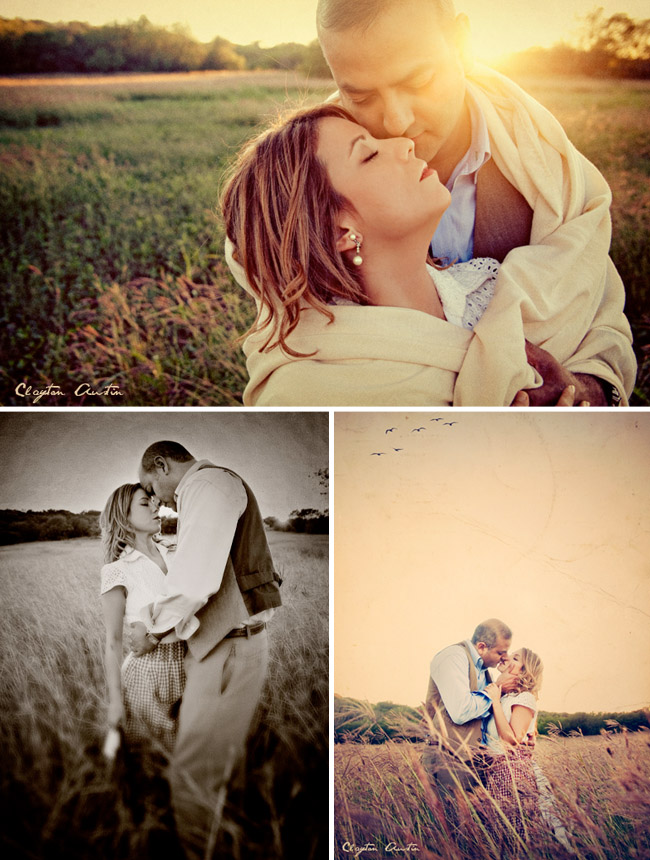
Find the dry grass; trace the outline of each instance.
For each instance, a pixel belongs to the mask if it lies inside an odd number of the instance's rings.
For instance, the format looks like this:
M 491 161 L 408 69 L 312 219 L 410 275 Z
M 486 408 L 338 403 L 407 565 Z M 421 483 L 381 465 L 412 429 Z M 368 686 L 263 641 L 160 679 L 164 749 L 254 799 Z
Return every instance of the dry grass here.
M 103 630 L 98 596 L 101 555 L 97 540 L 80 539 L 50 543 L 24 544 L 0 549 L 3 584 L 0 605 L 4 621 L 0 652 L 3 686 L 0 693 L 2 758 L 3 856 L 14 858 L 109 858 L 119 860 L 175 857 L 166 786 L 155 760 L 143 767 L 126 759 L 114 773 L 105 764 L 98 749 L 106 728 L 103 662 Z M 227 792 L 215 856 L 269 860 L 296 855 L 309 859 L 325 855 L 327 835 L 328 701 L 328 584 L 327 537 L 270 534 L 273 553 L 284 578 L 282 607 L 271 625 L 271 662 L 269 682 L 249 745 L 244 784 Z
M 446 814 L 419 763 L 422 745 L 390 742 L 382 745 L 346 744 L 335 747 L 335 858 L 349 857 L 353 846 L 363 849 L 358 856 L 395 856 L 399 849 L 412 844 L 410 852 L 421 858 L 500 860 L 508 852 L 493 826 L 486 826 L 487 820 L 499 820 L 499 811 L 489 796 L 461 794 L 453 815 Z M 617 860 L 650 858 L 650 732 L 621 733 L 601 737 L 539 738 L 536 756 L 554 790 L 560 815 L 577 858 L 593 860 Z M 518 856 L 534 860 L 569 856 L 546 829 L 528 821 L 526 838 L 518 846 Z M 512 829 L 503 821 L 503 837 L 516 841 Z
M 238 405 L 246 375 L 244 359 L 236 340 L 252 320 L 252 307 L 223 267 L 223 229 L 216 214 L 220 172 L 257 125 L 263 125 L 286 103 L 314 103 L 332 91 L 331 81 L 307 81 L 291 74 L 272 72 L 57 78 L 0 82 L 0 231 L 5 242 L 0 261 L 0 352 L 0 401 L 5 405 L 33 405 L 14 391 L 21 381 L 38 389 L 57 383 L 67 396 L 45 398 L 39 405 L 81 405 L 74 391 L 81 382 L 98 390 L 115 383 L 124 396 L 91 396 L 84 405 Z M 650 406 L 650 87 L 649 83 L 575 79 L 524 80 L 522 84 L 558 117 L 577 146 L 601 169 L 614 190 L 612 256 L 626 284 L 628 313 L 641 366 L 633 404 Z

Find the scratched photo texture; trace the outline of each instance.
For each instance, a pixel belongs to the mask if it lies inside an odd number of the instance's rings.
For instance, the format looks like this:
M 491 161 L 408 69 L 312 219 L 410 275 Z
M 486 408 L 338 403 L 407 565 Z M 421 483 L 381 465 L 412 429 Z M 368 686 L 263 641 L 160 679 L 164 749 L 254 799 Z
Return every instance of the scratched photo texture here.
M 334 420 L 334 749 L 335 859 L 411 856 L 455 860 L 564 857 L 623 858 L 650 856 L 650 581 L 650 415 L 644 410 L 572 411 L 550 412 L 443 412 L 337 413 Z M 482 786 L 445 793 L 423 767 L 434 730 L 424 716 L 432 658 L 446 647 L 470 639 L 478 624 L 490 618 L 500 619 L 513 631 L 509 654 L 528 647 L 543 663 L 533 758 L 538 796 L 515 778 L 524 814 Z
M 29 410 L 0 414 L 0 438 L 5 462 L 0 486 L 0 609 L 4 620 L 1 637 L 0 803 L 3 811 L 0 839 L 3 857 L 131 860 L 136 857 L 179 860 L 163 759 L 152 754 L 141 759 L 124 743 L 113 763 L 101 754 L 107 731 L 107 699 L 104 668 L 105 631 L 100 599 L 100 572 L 103 562 L 98 516 L 115 487 L 137 481 L 140 456 L 149 444 L 162 440 L 178 441 L 194 456 L 232 469 L 250 485 L 259 503 L 275 567 L 282 578 L 281 605 L 269 623 L 270 661 L 268 678 L 247 743 L 243 777 L 232 778 L 221 798 L 210 856 L 278 860 L 288 857 L 325 858 L 329 843 L 329 573 L 328 528 L 329 416 L 325 413 L 283 413 L 164 411 Z M 163 536 L 173 541 L 176 525 L 172 510 L 161 508 Z

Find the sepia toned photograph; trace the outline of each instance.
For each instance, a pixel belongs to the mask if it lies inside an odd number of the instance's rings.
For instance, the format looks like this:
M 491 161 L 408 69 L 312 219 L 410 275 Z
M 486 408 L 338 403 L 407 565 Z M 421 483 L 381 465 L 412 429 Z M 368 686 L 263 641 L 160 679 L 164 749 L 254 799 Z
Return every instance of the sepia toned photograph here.
M 329 526 L 329 417 L 327 413 L 30 411 L 0 415 L 0 437 L 5 463 L 0 489 L 0 602 L 3 617 L 1 710 L 3 823 L 0 838 L 5 858 L 197 859 L 327 857 L 329 840 Z
M 650 136 L 650 26 L 646 0 L 557 0 L 541 4 L 471 0 L 190 0 L 181 6 L 159 1 L 5 0 L 0 25 L 0 305 L 0 405 L 22 407 L 278 406 L 357 407 L 648 406 L 650 401 L 648 152 Z
M 506 858 L 625 858 L 646 856 L 650 842 L 650 576 L 650 422 L 644 412 L 435 412 L 340 413 L 335 416 L 334 496 L 335 524 L 334 581 L 334 858 L 413 857 L 491 860 Z

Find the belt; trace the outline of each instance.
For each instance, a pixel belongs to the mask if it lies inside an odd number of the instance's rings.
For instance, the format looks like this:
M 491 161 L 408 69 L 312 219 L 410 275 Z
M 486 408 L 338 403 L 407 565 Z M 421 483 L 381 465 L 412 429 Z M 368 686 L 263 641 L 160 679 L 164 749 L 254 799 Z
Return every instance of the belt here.
M 249 638 L 252 636 L 257 634 L 266 628 L 266 622 L 259 622 L 252 625 L 233 629 L 223 638 L 229 638 L 244 637 Z

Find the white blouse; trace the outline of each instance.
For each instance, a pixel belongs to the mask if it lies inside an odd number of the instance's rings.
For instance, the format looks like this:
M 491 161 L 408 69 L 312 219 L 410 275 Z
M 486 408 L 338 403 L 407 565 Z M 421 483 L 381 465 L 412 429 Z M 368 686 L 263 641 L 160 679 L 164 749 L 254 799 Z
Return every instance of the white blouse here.
M 438 293 L 447 321 L 462 328 L 472 330 L 480 319 L 494 295 L 496 278 L 499 270 L 499 262 L 491 258 L 475 258 L 465 262 L 457 263 L 446 269 L 440 270 L 428 267 Z
M 138 550 L 130 548 L 124 550 L 119 559 L 103 566 L 101 570 L 101 584 L 100 593 L 103 594 L 118 586 L 122 587 L 126 590 L 125 623 L 131 623 L 142 621 L 140 611 L 165 591 L 166 576 L 157 564 Z M 168 555 L 175 548 L 158 542 L 157 546 L 166 562 Z M 179 640 L 173 631 L 160 641 L 167 643 Z
M 508 723 L 510 721 L 513 707 L 516 705 L 521 705 L 533 711 L 533 715 L 527 731 L 527 735 L 534 735 L 536 727 L 537 711 L 537 699 L 533 693 L 526 691 L 518 693 L 511 693 L 504 695 L 501 699 L 501 705 Z M 508 743 L 504 745 L 499 737 L 494 716 L 491 714 L 486 725 L 487 747 L 497 752 L 503 752 L 509 747 Z

